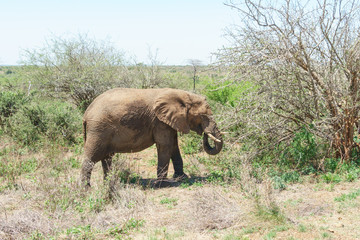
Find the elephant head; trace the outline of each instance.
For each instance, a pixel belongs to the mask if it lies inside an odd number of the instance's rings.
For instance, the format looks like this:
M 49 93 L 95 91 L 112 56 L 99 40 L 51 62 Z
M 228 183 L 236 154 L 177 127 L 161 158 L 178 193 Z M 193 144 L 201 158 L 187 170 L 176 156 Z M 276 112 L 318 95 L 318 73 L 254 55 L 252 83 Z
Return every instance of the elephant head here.
M 210 108 L 204 97 L 184 91 L 174 91 L 170 90 L 158 96 L 154 105 L 154 110 L 157 118 L 179 132 L 187 133 L 191 130 L 195 131 L 196 133 L 200 135 L 204 134 L 203 139 L 204 151 L 211 155 L 217 154 L 221 151 L 223 144 L 221 134 L 215 122 L 212 117 L 212 113 Z M 209 136 L 214 142 L 214 147 L 211 147 L 208 140 Z

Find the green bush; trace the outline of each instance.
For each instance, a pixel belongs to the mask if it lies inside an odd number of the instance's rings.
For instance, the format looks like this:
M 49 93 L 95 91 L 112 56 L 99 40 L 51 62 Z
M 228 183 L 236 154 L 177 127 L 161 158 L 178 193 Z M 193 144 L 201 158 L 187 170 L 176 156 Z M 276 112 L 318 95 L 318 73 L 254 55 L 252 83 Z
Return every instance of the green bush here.
M 46 135 L 52 140 L 56 140 L 60 135 L 64 139 L 70 142 L 75 142 L 76 134 L 80 133 L 82 128 L 81 121 L 81 113 L 75 108 L 67 104 L 63 103 L 55 106 L 49 106 L 47 118 L 48 118 L 48 127 Z
M 303 127 L 296 133 L 290 145 L 285 148 L 280 156 L 282 164 L 287 166 L 294 167 L 308 171 L 310 171 L 314 168 L 309 168 L 314 162 L 318 149 L 315 139 L 315 137 L 307 128 Z M 307 174 L 310 172 L 305 172 L 303 173 Z
M 41 106 L 37 105 L 33 106 L 25 107 L 22 109 L 24 115 L 29 121 L 32 126 L 36 127 L 37 130 L 42 133 L 45 133 L 47 129 L 47 122 L 45 109 Z
M 287 183 L 295 183 L 299 181 L 300 179 L 300 174 L 296 171 L 289 171 L 291 172 L 286 172 L 282 174 L 281 178 Z
M 275 189 L 278 189 L 283 190 L 286 188 L 286 184 L 289 183 L 296 183 L 300 181 L 300 173 L 299 173 L 296 171 L 287 171 L 289 172 L 279 173 L 268 174 L 271 176 L 272 174 L 271 180 L 272 178 L 273 185 Z
M 56 101 L 47 103 L 43 101 L 38 103 L 34 102 L 24 107 L 10 118 L 11 122 L 10 127 L 7 132 L 16 140 L 24 145 L 33 145 L 43 138 L 53 141 L 74 143 L 76 138 L 76 134 L 80 132 L 81 128 L 81 120 L 79 111 L 66 103 Z
M 243 99 L 249 94 L 249 92 L 253 91 L 254 87 L 253 83 L 247 81 L 243 81 L 239 83 L 235 83 L 231 81 L 226 81 L 221 83 L 217 83 L 213 80 L 209 80 L 206 82 L 206 86 L 204 92 L 208 99 L 210 99 L 220 103 L 223 105 L 229 104 L 231 107 L 235 107 L 237 104 L 240 98 Z
M 273 178 L 272 176 L 272 180 L 271 178 L 273 185 L 274 189 L 278 189 L 282 190 L 286 189 L 286 184 L 284 180 L 279 176 L 274 176 Z
M 189 132 L 191 133 L 182 136 L 181 139 L 182 139 L 181 144 L 181 151 L 185 154 L 194 154 L 200 152 L 202 148 L 202 137 L 193 132 Z
M 9 117 L 10 117 L 14 114 L 28 102 L 29 102 L 30 98 L 26 96 L 25 95 L 24 93 L 17 91 L 1 91 L 0 94 L 0 125 L 4 125 Z
M 340 180 L 342 180 L 340 175 L 335 173 L 331 173 L 329 172 L 325 174 L 320 177 L 327 183 L 338 183 L 342 181 Z
M 40 137 L 39 134 L 38 129 L 32 124 L 30 119 L 26 117 L 26 115 L 21 111 L 14 115 L 10 118 L 11 125 L 6 129 L 6 133 L 13 137 L 14 140 L 22 144 L 23 145 L 32 145 L 38 141 Z
M 207 177 L 207 181 L 212 182 L 224 183 L 235 180 L 241 180 L 242 168 L 243 168 L 242 163 L 238 156 L 229 154 L 227 157 L 225 154 L 221 156 L 217 156 L 210 158 L 206 157 L 202 158 L 198 158 L 200 163 L 205 165 L 209 173 Z M 251 172 L 251 176 L 257 173 Z
M 352 182 L 359 178 L 360 173 L 360 169 L 352 169 L 354 170 L 349 170 L 345 175 L 345 180 L 349 182 Z

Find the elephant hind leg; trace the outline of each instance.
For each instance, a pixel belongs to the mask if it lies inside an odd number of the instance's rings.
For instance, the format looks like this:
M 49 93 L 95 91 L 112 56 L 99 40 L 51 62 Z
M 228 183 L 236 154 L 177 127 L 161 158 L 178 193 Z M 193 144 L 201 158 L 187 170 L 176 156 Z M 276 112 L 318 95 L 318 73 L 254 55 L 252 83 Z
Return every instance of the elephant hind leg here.
M 88 140 L 85 144 L 84 155 L 84 160 L 82 166 L 81 175 L 81 179 L 82 185 L 86 187 L 86 188 L 90 187 L 90 184 L 91 174 L 95 164 L 99 161 L 106 158 L 109 154 L 105 144 L 102 144 L 97 141 L 89 141 L 91 137 L 87 136 Z
M 85 158 L 82 165 L 81 174 L 81 182 L 82 186 L 85 186 L 85 188 L 89 188 L 90 186 L 90 182 L 91 174 L 95 164 L 96 163 L 90 160 L 92 159 L 86 158 Z
M 112 153 L 108 155 L 108 156 L 101 160 L 103 169 L 104 177 L 104 181 L 107 180 L 108 175 L 111 169 L 112 162 L 112 158 L 114 154 L 115 153 Z

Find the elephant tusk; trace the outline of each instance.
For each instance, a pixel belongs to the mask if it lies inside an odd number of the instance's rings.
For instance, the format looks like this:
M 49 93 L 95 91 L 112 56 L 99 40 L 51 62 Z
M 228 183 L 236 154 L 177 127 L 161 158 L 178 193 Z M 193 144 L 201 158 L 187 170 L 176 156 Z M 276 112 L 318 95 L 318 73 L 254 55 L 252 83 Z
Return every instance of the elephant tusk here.
M 221 143 L 220 142 L 222 141 L 218 139 L 213 136 L 212 134 L 208 133 L 207 134 L 213 141 Z

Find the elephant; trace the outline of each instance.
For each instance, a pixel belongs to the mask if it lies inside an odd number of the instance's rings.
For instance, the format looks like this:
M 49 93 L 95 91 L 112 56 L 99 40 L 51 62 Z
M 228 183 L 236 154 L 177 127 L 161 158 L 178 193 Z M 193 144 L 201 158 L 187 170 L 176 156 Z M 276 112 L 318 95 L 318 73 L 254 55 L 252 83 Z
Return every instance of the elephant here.
M 206 152 L 211 155 L 219 154 L 223 145 L 222 135 L 213 119 L 211 109 L 203 96 L 181 90 L 167 88 L 159 89 L 144 89 L 116 88 L 107 91 L 96 97 L 86 110 L 83 117 L 84 145 L 84 155 L 81 172 L 81 182 L 86 188 L 90 187 L 90 181 L 92 169 L 97 162 L 101 161 L 105 181 L 111 168 L 112 156 L 116 153 L 129 153 L 138 152 L 156 144 L 158 160 L 157 171 L 157 179 L 162 180 L 167 178 L 169 163 L 171 158 L 174 169 L 174 178 L 179 180 L 188 178 L 183 169 L 183 162 L 178 145 L 178 132 L 186 134 L 191 130 L 203 136 L 203 147 Z M 214 147 L 209 145 L 208 137 L 214 141 Z

